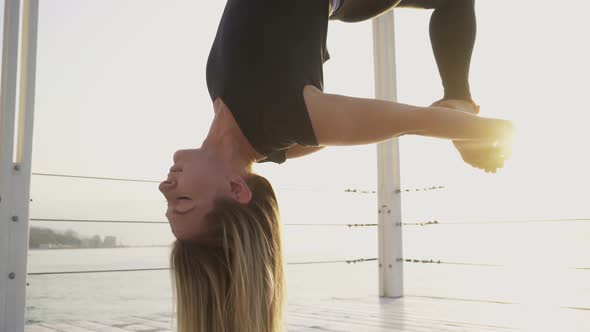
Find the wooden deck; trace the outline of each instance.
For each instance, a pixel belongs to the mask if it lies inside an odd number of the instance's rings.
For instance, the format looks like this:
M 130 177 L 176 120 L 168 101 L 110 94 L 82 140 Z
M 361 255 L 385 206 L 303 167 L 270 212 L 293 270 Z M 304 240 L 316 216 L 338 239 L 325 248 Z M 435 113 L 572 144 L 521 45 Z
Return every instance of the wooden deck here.
M 401 299 L 382 299 L 373 297 L 355 298 L 303 299 L 290 300 L 288 304 L 287 324 L 289 332 L 346 331 L 372 332 L 383 331 L 423 332 L 442 331 L 476 331 L 480 332 L 499 331 L 540 331 L 563 332 L 590 331 L 590 311 L 585 309 L 563 308 L 539 305 L 524 305 L 503 303 L 407 296 Z M 170 313 L 156 313 L 129 317 L 115 317 L 111 319 L 98 321 L 65 321 L 40 323 L 26 326 L 26 332 L 158 332 L 169 332 L 174 330 Z

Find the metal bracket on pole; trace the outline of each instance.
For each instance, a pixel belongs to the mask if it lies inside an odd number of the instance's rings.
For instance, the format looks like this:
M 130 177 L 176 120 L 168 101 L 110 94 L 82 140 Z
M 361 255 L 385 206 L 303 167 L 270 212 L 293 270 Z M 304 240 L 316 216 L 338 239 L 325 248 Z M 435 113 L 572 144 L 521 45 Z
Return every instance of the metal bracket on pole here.
M 402 239 L 401 216 L 400 173 L 399 144 L 398 139 L 393 139 L 377 144 L 378 170 L 378 209 L 379 237 L 378 241 L 379 249 L 379 292 L 381 297 L 403 297 L 403 263 L 399 258 L 403 257 L 402 252 Z M 375 73 L 375 88 L 376 98 L 382 100 L 397 101 L 397 93 L 395 63 L 394 19 L 393 10 L 373 20 L 374 69 Z
M 24 332 L 27 267 L 27 256 L 29 236 L 29 206 L 34 110 L 37 35 L 38 0 L 23 0 L 21 13 L 21 0 L 5 0 L 3 40 L 2 51 L 2 69 L 0 103 L 0 332 Z M 17 82 L 19 42 L 19 31 L 22 27 L 20 50 L 20 90 L 19 102 L 17 106 Z M 18 118 L 18 122 L 15 130 L 15 122 Z M 18 21 L 22 16 L 22 24 Z

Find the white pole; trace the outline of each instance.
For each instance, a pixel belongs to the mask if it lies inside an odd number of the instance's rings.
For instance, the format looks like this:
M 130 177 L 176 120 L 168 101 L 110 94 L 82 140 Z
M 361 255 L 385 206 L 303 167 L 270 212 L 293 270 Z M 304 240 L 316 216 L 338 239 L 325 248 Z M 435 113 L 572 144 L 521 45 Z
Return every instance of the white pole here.
M 2 84 L 0 108 L 0 258 L 0 332 L 24 332 L 26 289 L 26 274 L 29 233 L 29 208 L 34 112 L 38 9 L 38 0 L 23 0 L 22 22 L 20 96 L 18 124 L 15 136 L 16 104 L 16 83 L 19 25 L 19 14 L 20 0 L 6 0 L 5 5 L 3 56 L 2 61 Z M 16 137 L 16 152 L 14 149 Z
M 377 144 L 378 170 L 378 194 L 379 228 L 378 232 L 379 260 L 379 292 L 381 297 L 403 297 L 403 261 L 399 260 L 402 256 L 401 198 L 399 148 L 398 139 L 392 139 L 387 141 Z M 394 32 L 394 19 L 393 10 L 373 20 L 374 67 L 375 73 L 375 91 L 377 99 L 393 101 L 397 101 L 397 93 L 395 63 Z
M 13 166 L 14 125 L 15 117 L 17 60 L 18 52 L 19 14 L 20 0 L 5 0 L 3 45 L 2 54 L 2 69 L 0 103 L 0 332 L 8 332 L 9 319 L 8 310 L 10 306 L 9 291 L 14 285 L 16 277 L 9 278 L 13 272 L 9 262 L 9 257 L 14 254 L 9 245 L 10 237 L 12 233 L 11 216 L 13 209 L 11 198 L 11 182 Z

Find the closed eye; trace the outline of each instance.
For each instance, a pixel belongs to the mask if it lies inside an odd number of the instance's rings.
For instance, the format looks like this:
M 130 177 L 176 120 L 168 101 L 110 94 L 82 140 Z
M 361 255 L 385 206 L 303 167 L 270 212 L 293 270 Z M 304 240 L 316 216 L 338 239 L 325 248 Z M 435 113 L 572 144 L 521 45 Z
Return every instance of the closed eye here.
M 186 196 L 179 196 L 181 197 L 177 197 L 177 199 L 182 200 L 190 200 L 190 198 Z

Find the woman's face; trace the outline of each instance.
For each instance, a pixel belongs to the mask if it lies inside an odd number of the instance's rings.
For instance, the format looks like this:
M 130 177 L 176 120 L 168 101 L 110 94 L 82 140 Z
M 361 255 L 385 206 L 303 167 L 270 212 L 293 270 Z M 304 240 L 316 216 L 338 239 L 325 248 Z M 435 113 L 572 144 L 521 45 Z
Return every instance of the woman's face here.
M 168 208 L 166 214 L 173 233 L 178 240 L 193 239 L 204 231 L 203 218 L 213 207 L 214 198 L 229 194 L 228 184 L 224 179 L 223 168 L 212 156 L 202 149 L 178 150 L 173 157 L 174 163 L 168 175 L 168 179 L 159 185 L 159 189 L 165 197 L 168 203 Z

